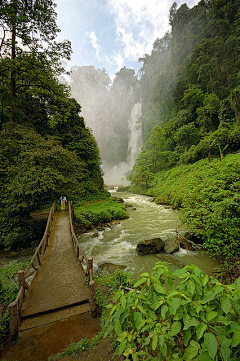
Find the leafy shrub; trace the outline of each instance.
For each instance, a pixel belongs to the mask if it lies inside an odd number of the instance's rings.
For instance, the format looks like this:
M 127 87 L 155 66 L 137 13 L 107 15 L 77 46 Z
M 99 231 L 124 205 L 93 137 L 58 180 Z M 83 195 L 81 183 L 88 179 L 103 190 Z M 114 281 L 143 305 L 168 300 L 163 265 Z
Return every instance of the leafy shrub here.
M 18 293 L 18 289 L 15 283 L 11 281 L 15 276 L 18 271 L 26 268 L 28 262 L 16 262 L 11 265 L 0 270 L 0 304 L 6 308 L 16 297 Z M 9 318 L 7 310 L 0 318 L 0 351 L 3 347 L 4 341 L 9 325 Z
M 128 218 L 128 216 L 123 205 L 111 199 L 107 199 L 106 201 L 90 203 L 81 207 L 75 207 L 75 217 L 77 225 L 82 225 L 89 229 L 91 224 L 96 225 L 102 223 L 110 222 L 111 220 L 122 219 Z
M 186 266 L 182 269 L 176 270 L 173 274 L 168 265 L 159 261 L 155 266 L 151 274 L 143 273 L 142 278 L 135 283 L 135 289 L 127 293 L 123 289 L 115 293 L 112 304 L 108 304 L 109 314 L 105 321 L 105 332 L 104 336 L 111 335 L 117 340 L 118 344 L 115 354 L 119 355 L 123 354 L 127 360 L 153 360 L 166 361 L 170 360 L 195 361 L 225 361 L 229 360 L 234 361 L 239 360 L 240 328 L 239 322 L 240 310 L 240 281 L 227 286 L 222 284 L 213 277 L 206 275 L 197 266 Z M 176 278 L 181 282 L 174 286 Z
M 102 314 L 102 311 L 105 315 L 105 308 L 107 304 L 109 297 L 113 294 L 121 287 L 129 287 L 133 286 L 134 282 L 134 280 L 130 277 L 132 277 L 132 273 L 125 272 L 117 268 L 113 274 L 106 273 L 104 268 L 102 275 L 99 277 L 95 278 L 96 283 L 97 287 L 96 292 L 96 297 L 98 309 Z M 108 292 L 102 292 L 103 287 L 107 287 Z
M 152 183 L 152 187 L 147 194 L 157 197 L 156 202 L 172 204 L 182 209 L 183 216 L 183 220 L 188 223 L 192 232 L 203 238 L 206 247 L 211 254 L 220 257 L 232 258 L 230 257 L 240 254 L 240 237 L 239 233 L 240 221 L 240 204 L 239 189 L 240 157 L 238 154 L 225 156 L 221 162 L 219 159 L 213 159 L 210 163 L 205 159 L 191 165 L 184 165 L 173 168 L 170 170 L 161 172 L 156 175 Z

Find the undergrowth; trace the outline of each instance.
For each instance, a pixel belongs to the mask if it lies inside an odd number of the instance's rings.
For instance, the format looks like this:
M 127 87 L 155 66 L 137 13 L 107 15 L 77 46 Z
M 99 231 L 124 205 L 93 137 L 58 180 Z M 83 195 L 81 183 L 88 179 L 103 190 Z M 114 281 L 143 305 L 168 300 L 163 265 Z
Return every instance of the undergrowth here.
M 87 338 L 81 339 L 79 342 L 73 343 L 68 346 L 61 352 L 48 358 L 48 361 L 53 361 L 58 360 L 67 356 L 75 356 L 84 352 L 97 346 L 98 343 L 100 338 L 101 338 L 101 334 L 99 332 L 99 334 L 89 339 Z
M 224 285 L 216 279 L 205 274 L 197 266 L 187 266 L 177 270 L 173 274 L 167 263 L 157 262 L 151 274 L 147 273 L 141 274 L 142 278 L 135 283 L 134 289 L 126 292 L 123 288 L 114 294 L 112 301 L 107 307 L 109 311 L 108 317 L 104 316 L 104 337 L 110 336 L 115 340 L 117 347 L 114 355 L 124 355 L 127 360 L 139 361 L 143 360 L 164 361 L 178 360 L 183 361 L 237 361 L 240 357 L 240 326 L 239 322 L 240 310 L 240 280 L 230 285 Z M 176 278 L 180 281 L 176 287 L 174 282 Z
M 156 196 L 156 203 L 171 204 L 181 209 L 183 214 L 183 221 L 189 225 L 191 231 L 198 237 L 203 239 L 206 250 L 214 256 L 223 260 L 232 258 L 240 255 L 240 196 L 239 192 L 240 186 L 240 154 L 226 156 L 222 160 L 214 159 L 210 162 L 206 159 L 190 165 L 184 165 L 178 166 L 166 171 L 162 171 L 155 175 L 151 187 L 148 191 L 148 195 Z
M 26 268 L 28 262 L 16 262 L 11 265 L 0 269 L 0 304 L 5 311 L 3 315 L 0 315 L 0 350 L 3 350 L 5 338 L 9 328 L 9 317 L 7 308 L 10 303 L 15 300 L 18 293 L 18 289 L 16 285 L 16 275 L 19 270 Z
M 124 219 L 128 218 L 124 205 L 117 202 L 112 198 L 108 198 L 107 200 L 99 202 L 92 202 L 82 206 L 75 207 L 75 219 L 76 225 L 85 228 L 91 228 L 92 225 L 97 225 L 101 223 L 107 223 L 113 220 L 117 220 Z

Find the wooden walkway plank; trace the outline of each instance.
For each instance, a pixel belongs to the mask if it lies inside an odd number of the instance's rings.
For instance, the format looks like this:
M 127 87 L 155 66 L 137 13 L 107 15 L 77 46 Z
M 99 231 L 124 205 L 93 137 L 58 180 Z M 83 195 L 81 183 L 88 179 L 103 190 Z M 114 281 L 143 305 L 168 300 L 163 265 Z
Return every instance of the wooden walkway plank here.
M 45 257 L 38 271 L 31 284 L 29 289 L 26 293 L 26 297 L 23 303 L 22 314 L 22 319 L 27 318 L 42 314 L 51 312 L 88 302 L 89 298 L 89 290 L 85 284 L 85 274 L 75 254 L 72 246 L 68 212 L 66 211 L 57 211 L 54 215 L 53 223 L 49 240 L 49 245 L 46 251 Z

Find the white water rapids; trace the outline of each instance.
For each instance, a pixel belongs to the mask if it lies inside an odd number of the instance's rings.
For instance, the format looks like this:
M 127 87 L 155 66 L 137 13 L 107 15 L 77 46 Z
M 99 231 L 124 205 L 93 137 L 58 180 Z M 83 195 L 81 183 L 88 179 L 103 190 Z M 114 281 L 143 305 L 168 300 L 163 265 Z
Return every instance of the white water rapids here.
M 131 271 L 135 277 L 146 271 L 146 267 L 150 272 L 158 260 L 167 261 L 173 270 L 187 264 L 195 264 L 205 272 L 210 273 L 217 265 L 215 261 L 211 259 L 201 251 L 190 252 L 182 249 L 173 255 L 164 255 L 165 259 L 160 258 L 160 254 L 156 255 L 138 256 L 136 248 L 139 241 L 160 237 L 164 240 L 167 236 L 176 235 L 176 230 L 179 232 L 187 231 L 187 227 L 181 221 L 179 212 L 172 209 L 167 209 L 163 206 L 150 201 L 150 197 L 125 193 L 112 193 L 112 196 L 122 197 L 125 202 L 133 206 L 126 209 L 130 219 L 122 220 L 117 224 L 110 228 L 97 232 L 99 236 L 95 236 L 96 230 L 83 234 L 79 238 L 80 245 L 87 256 L 93 257 L 94 265 L 95 270 L 99 266 L 105 263 L 111 263 L 126 266 L 126 271 Z

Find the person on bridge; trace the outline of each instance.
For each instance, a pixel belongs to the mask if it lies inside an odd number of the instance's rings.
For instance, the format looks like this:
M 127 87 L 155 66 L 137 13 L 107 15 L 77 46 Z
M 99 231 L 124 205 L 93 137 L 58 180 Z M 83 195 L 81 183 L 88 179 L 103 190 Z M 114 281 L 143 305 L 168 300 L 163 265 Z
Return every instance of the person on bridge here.
M 65 204 L 67 201 L 66 197 L 65 196 L 61 196 L 60 198 L 61 202 L 61 210 L 65 210 Z

